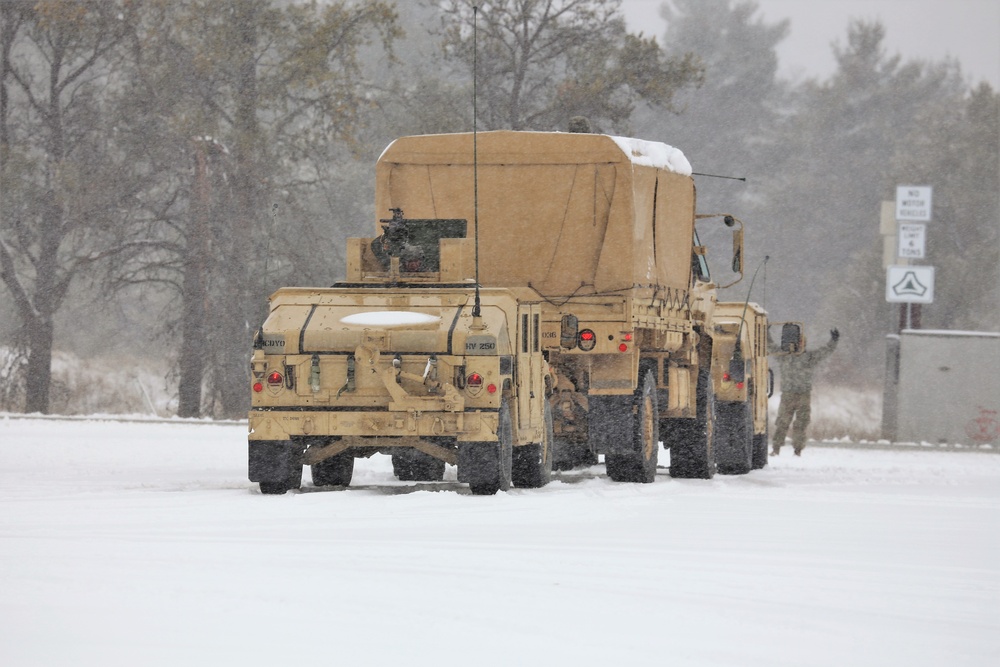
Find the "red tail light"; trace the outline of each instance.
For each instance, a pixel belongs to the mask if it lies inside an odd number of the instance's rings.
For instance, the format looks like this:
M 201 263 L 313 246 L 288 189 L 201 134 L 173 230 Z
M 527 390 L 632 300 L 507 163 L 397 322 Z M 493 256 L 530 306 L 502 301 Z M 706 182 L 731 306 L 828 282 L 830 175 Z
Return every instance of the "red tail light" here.
M 260 382 L 255 382 L 253 386 L 253 391 L 257 393 L 259 393 L 264 390 L 263 389 L 263 384 Z
M 482 375 L 474 371 L 465 378 L 465 390 L 472 396 L 478 396 L 483 389 L 484 379 Z
M 283 378 L 280 372 L 274 371 L 268 375 L 267 380 L 268 385 L 273 386 L 280 386 L 283 382 Z
M 588 351 L 594 349 L 597 340 L 596 335 L 592 330 L 584 329 L 579 334 L 579 346 L 581 350 Z

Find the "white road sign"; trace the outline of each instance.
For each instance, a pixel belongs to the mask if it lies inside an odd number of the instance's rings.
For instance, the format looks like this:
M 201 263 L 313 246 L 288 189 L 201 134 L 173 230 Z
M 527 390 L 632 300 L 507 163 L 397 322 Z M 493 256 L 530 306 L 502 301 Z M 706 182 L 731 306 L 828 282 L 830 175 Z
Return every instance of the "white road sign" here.
M 917 186 L 901 185 L 897 187 L 896 202 L 896 220 L 901 221 L 921 221 L 926 222 L 931 220 L 932 196 L 932 186 Z
M 899 266 L 895 265 L 887 267 L 886 288 L 886 301 L 892 303 L 913 303 L 928 304 L 933 303 L 935 266 Z
M 924 258 L 925 254 L 926 236 L 926 225 L 923 223 L 914 223 L 904 222 L 898 224 L 898 243 L 897 256 L 902 259 L 919 259 Z

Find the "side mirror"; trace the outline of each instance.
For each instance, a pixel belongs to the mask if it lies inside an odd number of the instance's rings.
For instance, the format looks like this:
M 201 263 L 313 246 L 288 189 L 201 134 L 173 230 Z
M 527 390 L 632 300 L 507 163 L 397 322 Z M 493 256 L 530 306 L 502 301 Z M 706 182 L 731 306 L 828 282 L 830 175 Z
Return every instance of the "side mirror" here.
M 739 274 L 743 273 L 742 257 L 744 248 L 744 232 L 742 227 L 741 227 L 733 231 L 733 248 L 732 271 Z
M 802 332 L 803 326 L 801 322 L 770 322 L 768 325 L 767 342 L 769 354 L 779 355 L 796 354 L 804 351 L 806 341 Z M 771 333 L 772 327 L 781 327 L 780 342 L 776 347 Z
M 796 323 L 783 323 L 781 331 L 781 336 L 780 351 L 787 353 L 795 353 L 803 351 L 804 344 L 800 325 Z

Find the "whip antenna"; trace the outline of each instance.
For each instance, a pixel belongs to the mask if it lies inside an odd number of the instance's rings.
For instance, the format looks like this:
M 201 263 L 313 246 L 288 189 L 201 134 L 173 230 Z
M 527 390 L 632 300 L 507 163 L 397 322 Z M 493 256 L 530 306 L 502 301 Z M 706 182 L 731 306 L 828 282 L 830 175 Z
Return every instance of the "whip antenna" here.
M 473 5 L 474 24 L 473 37 L 473 158 L 474 222 L 475 268 L 475 293 L 473 311 L 473 317 L 481 317 L 480 281 L 479 276 L 479 230 L 478 207 L 478 161 L 477 138 L 477 94 L 478 52 L 477 43 L 478 21 L 478 5 Z
M 736 341 L 736 353 L 739 354 L 741 350 L 740 337 L 753 287 L 755 281 L 758 273 L 762 268 L 764 269 L 765 283 L 766 286 L 766 265 L 769 260 L 769 256 L 765 255 L 763 261 L 759 264 L 752 277 L 748 290 L 740 320 Z
M 729 371 L 728 375 L 736 382 L 744 382 L 746 371 L 741 339 L 746 314 L 754 282 L 760 269 L 765 266 L 770 256 L 765 256 L 763 262 L 759 265 L 752 278 L 747 294 L 736 335 L 734 346 L 733 355 L 729 363 Z
M 735 180 L 743 182 L 747 181 L 747 177 L 737 177 L 724 175 L 720 175 L 704 173 L 692 172 L 692 176 L 702 176 L 722 179 Z

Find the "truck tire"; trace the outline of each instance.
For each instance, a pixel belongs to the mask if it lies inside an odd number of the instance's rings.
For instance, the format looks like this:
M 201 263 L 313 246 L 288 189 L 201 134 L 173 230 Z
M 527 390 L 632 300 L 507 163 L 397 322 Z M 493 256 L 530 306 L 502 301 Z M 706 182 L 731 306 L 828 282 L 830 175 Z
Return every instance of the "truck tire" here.
M 349 486 L 353 476 L 354 458 L 349 452 L 345 452 L 311 465 L 311 472 L 314 485 L 319 486 Z
M 716 403 L 716 419 L 714 448 L 716 453 L 717 469 L 720 474 L 735 475 L 747 474 L 751 469 L 753 456 L 753 426 L 751 404 L 739 401 L 733 402 L 725 401 Z
M 500 491 L 508 491 L 511 485 L 512 469 L 513 430 L 511 414 L 508 402 L 504 397 L 498 415 L 498 442 L 480 442 L 460 443 L 459 452 L 459 477 L 467 481 L 473 495 L 493 495 Z
M 248 441 L 248 476 L 250 480 L 258 482 L 261 493 L 268 495 L 279 495 L 300 487 L 303 472 L 302 455 L 305 449 L 304 445 L 291 440 L 281 441 Z
M 423 452 L 412 449 L 401 449 L 391 455 L 393 470 L 396 477 L 402 481 L 443 481 L 446 463 Z
M 667 436 L 670 441 L 670 476 L 676 478 L 692 478 L 711 479 L 715 472 L 715 460 L 713 448 L 714 414 L 715 414 L 714 395 L 709 367 L 700 367 L 698 374 L 696 393 L 697 406 L 695 418 L 665 420 L 669 425 Z
M 512 455 L 512 482 L 516 488 L 541 488 L 550 482 L 553 466 L 553 420 L 550 405 L 545 401 L 543 412 L 544 416 L 543 442 L 513 448 Z
M 652 483 L 655 479 L 659 446 L 659 430 L 657 396 L 655 379 L 651 371 L 646 371 L 639 388 L 624 407 L 623 413 L 631 419 L 630 447 L 629 451 L 611 450 L 605 453 L 606 472 L 613 481 L 639 483 Z

